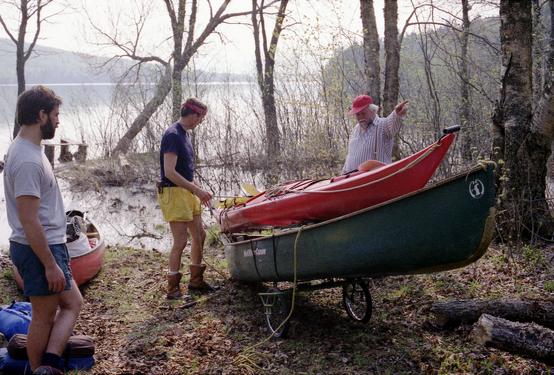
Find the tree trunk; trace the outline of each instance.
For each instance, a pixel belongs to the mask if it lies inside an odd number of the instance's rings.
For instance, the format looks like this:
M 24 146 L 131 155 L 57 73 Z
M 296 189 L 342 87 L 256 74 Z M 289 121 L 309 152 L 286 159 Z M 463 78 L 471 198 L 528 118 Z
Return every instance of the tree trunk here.
M 118 142 L 112 153 L 115 156 L 120 154 L 124 154 L 128 152 L 133 140 L 136 136 L 147 124 L 150 118 L 164 101 L 171 89 L 171 83 L 172 76 L 171 69 L 168 65 L 165 72 L 157 86 L 156 92 L 153 98 L 149 101 L 141 112 L 133 122 L 130 127 Z
M 470 22 L 469 17 L 469 7 L 468 0 L 462 0 L 463 28 L 461 39 L 460 75 L 460 94 L 461 98 L 460 109 L 460 119 L 459 119 L 462 131 L 461 133 L 462 137 L 461 143 L 462 147 L 461 153 L 464 160 L 470 163 L 473 159 L 472 154 L 473 137 L 472 136 L 473 131 L 470 122 L 470 112 L 471 104 L 470 100 L 469 83 L 468 49 Z
M 376 105 L 380 105 L 380 67 L 379 54 L 380 48 L 375 16 L 373 0 L 360 0 L 360 9 L 363 31 L 363 46 L 364 54 L 366 83 L 368 91 Z
M 501 200 L 498 220 L 500 233 L 505 241 L 518 241 L 527 238 L 533 239 L 535 234 L 542 234 L 550 237 L 554 227 L 545 197 L 546 181 L 546 166 L 550 151 L 550 141 L 532 128 L 532 63 L 531 52 L 532 46 L 531 3 L 514 0 L 504 0 L 500 3 L 502 59 L 504 74 L 500 97 L 493 122 L 495 126 L 495 137 L 494 144 L 503 143 L 503 154 L 499 154 L 497 159 L 505 161 L 501 189 Z
M 28 2 L 25 0 L 20 2 L 21 8 L 21 22 L 19 26 L 18 35 L 16 43 L 16 72 L 17 76 L 18 90 L 17 94 L 18 96 L 25 91 L 26 86 L 25 75 L 25 43 L 26 29 L 28 18 Z M 13 133 L 13 138 L 15 138 L 19 132 L 20 126 L 17 118 L 17 114 L 15 114 L 15 117 Z
M 172 3 L 167 0 L 165 1 L 169 16 L 171 20 L 173 39 L 173 57 L 174 59 L 172 77 L 172 120 L 177 121 L 180 117 L 180 108 L 182 100 L 182 72 L 185 66 L 181 62 L 183 58 L 183 37 L 185 30 L 186 5 L 186 1 L 179 0 L 177 11 L 173 7 Z M 191 5 L 191 18 L 192 24 L 189 30 L 186 47 L 189 48 L 192 40 L 197 9 L 196 1 L 193 1 Z
M 547 47 L 546 44 L 547 33 L 541 19 L 541 5 L 539 4 L 539 0 L 531 0 L 532 4 L 532 25 L 535 35 L 533 39 L 532 53 L 533 57 L 533 110 L 537 104 L 538 105 L 542 91 L 545 75 L 544 69 L 546 65 L 545 61 L 546 57 L 544 53 Z
M 400 46 L 398 38 L 398 9 L 397 0 L 390 0 L 385 2 L 384 10 L 385 26 L 384 49 L 385 47 L 385 77 L 383 97 L 383 115 L 386 116 L 393 111 L 398 101 L 399 91 L 399 79 L 398 75 L 400 58 Z M 399 141 L 398 135 L 396 135 L 393 147 L 392 160 L 399 160 L 401 157 L 398 141 Z
M 277 169 L 280 163 L 280 156 L 281 152 L 280 143 L 280 133 L 278 125 L 275 97 L 274 75 L 275 59 L 278 42 L 282 29 L 285 17 L 286 8 L 288 4 L 288 0 L 281 0 L 273 30 L 271 39 L 268 46 L 265 30 L 265 23 L 263 9 L 263 2 L 259 9 L 256 0 L 252 0 L 252 19 L 255 50 L 256 65 L 258 82 L 262 98 L 262 102 L 264 113 L 266 140 L 266 168 L 265 178 L 268 185 L 272 185 L 278 182 L 278 176 Z M 259 12 L 259 24 L 257 18 L 258 11 Z
M 182 99 L 182 71 L 174 68 L 172 74 L 172 120 L 177 121 L 180 117 L 180 107 Z
M 25 68 L 24 49 L 23 51 L 24 45 L 24 40 L 17 43 L 16 58 L 16 69 L 18 86 L 18 90 L 17 94 L 18 96 L 25 91 L 26 84 L 25 77 Z M 13 132 L 13 138 L 15 138 L 19 132 L 20 126 L 17 118 L 17 114 L 16 112 L 15 117 Z
M 554 331 L 532 323 L 525 324 L 512 322 L 507 320 L 486 314 L 483 314 L 474 327 L 471 335 L 476 342 L 482 345 L 490 346 L 513 353 L 517 353 L 534 358 L 549 363 L 554 363 Z
M 483 314 L 488 314 L 512 320 L 523 322 L 534 322 L 546 326 L 554 328 L 554 301 L 530 301 L 508 300 L 460 300 L 456 301 L 435 302 L 431 307 L 430 311 L 434 316 L 433 324 L 441 328 L 454 327 L 460 324 L 465 324 L 474 323 Z

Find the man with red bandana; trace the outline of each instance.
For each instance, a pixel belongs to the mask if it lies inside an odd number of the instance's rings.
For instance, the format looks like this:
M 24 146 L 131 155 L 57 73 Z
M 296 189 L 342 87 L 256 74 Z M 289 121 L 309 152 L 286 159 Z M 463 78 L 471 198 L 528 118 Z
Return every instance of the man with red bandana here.
M 165 220 L 169 223 L 173 238 L 173 243 L 169 257 L 167 299 L 180 299 L 183 295 L 180 286 L 180 282 L 182 275 L 180 271 L 182 253 L 187 243 L 187 230 L 191 234 L 191 253 L 190 278 L 188 286 L 189 292 L 197 291 L 202 293 L 213 291 L 212 287 L 204 281 L 203 276 L 206 266 L 202 264 L 204 240 L 206 236 L 201 217 L 201 202 L 209 206 L 212 195 L 207 191 L 201 188 L 194 180 L 194 151 L 192 145 L 190 131 L 194 130 L 203 120 L 207 112 L 207 106 L 196 99 L 190 97 L 182 104 L 180 119 L 169 127 L 162 136 L 160 152 L 161 182 L 158 191 L 158 200 Z

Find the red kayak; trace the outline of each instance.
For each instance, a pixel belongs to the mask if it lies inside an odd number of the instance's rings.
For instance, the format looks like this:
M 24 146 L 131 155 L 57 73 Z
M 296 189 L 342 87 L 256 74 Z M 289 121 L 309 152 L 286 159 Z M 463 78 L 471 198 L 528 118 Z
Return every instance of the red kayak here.
M 86 226 L 86 234 L 84 231 L 75 241 L 67 243 L 70 258 L 70 265 L 73 277 L 76 282 L 79 286 L 83 285 L 97 275 L 101 268 L 106 247 L 106 244 L 95 225 L 87 219 L 84 219 Z M 23 281 L 16 268 L 13 268 L 16 282 L 19 288 L 23 290 Z
M 440 164 L 455 137 L 455 133 L 449 133 L 440 138 L 437 142 L 414 154 L 391 164 L 371 163 L 368 171 L 364 171 L 364 163 L 360 166 L 359 170 L 329 179 L 293 181 L 259 194 L 242 204 L 222 210 L 219 214 L 219 223 L 223 232 L 233 232 L 260 229 L 271 227 L 283 227 L 308 222 L 317 222 L 340 216 L 381 203 L 424 187 Z M 373 164 L 380 164 L 376 168 Z

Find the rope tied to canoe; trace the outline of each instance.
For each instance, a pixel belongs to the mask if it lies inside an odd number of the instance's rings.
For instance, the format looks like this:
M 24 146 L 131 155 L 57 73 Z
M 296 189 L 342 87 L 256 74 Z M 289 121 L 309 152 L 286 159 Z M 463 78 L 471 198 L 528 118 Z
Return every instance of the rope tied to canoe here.
M 298 282 L 297 277 L 297 247 L 300 236 L 305 226 L 301 226 L 298 230 L 295 238 L 293 252 L 293 283 L 291 299 L 291 306 L 288 315 L 270 335 L 257 343 L 246 348 L 233 359 L 233 364 L 239 367 L 254 368 L 258 370 L 263 370 L 255 362 L 252 358 L 255 354 L 254 349 L 269 341 L 289 320 L 293 313 L 295 305 Z
M 424 159 L 431 154 L 434 150 L 440 146 L 440 143 L 435 143 L 428 148 L 426 152 L 425 152 L 417 158 L 412 161 L 402 168 L 377 180 L 370 181 L 364 184 L 358 185 L 348 188 L 323 191 L 297 190 L 285 189 L 283 188 L 279 190 L 280 187 L 268 190 L 269 194 L 271 194 L 274 190 L 279 192 L 279 194 L 290 193 L 295 193 L 328 194 L 332 194 L 340 192 L 346 192 L 362 188 L 381 182 L 405 171 L 413 167 L 418 164 Z M 268 193 L 265 195 L 272 198 L 274 195 L 267 195 Z

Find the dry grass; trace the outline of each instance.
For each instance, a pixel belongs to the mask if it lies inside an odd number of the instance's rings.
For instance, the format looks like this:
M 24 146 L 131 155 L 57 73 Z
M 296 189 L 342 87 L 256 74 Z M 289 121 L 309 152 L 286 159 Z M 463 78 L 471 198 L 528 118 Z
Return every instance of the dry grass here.
M 469 339 L 470 326 L 463 326 L 451 331 L 433 330 L 428 309 L 436 300 L 470 298 L 525 298 L 542 299 L 553 298 L 549 286 L 554 279 L 549 249 L 529 249 L 523 254 L 509 258 L 499 247 L 491 247 L 483 259 L 463 269 L 431 275 L 391 277 L 372 281 L 370 285 L 374 304 L 372 321 L 366 325 L 356 324 L 348 320 L 341 304 L 340 289 L 328 289 L 300 295 L 292 319 L 289 340 L 269 340 L 242 358 L 244 349 L 265 339 L 268 334 L 260 301 L 257 294 L 261 286 L 249 286 L 224 280 L 218 272 L 208 271 L 208 278 L 219 282 L 223 287 L 216 295 L 188 309 L 182 302 L 167 302 L 164 297 L 164 275 L 166 256 L 155 252 L 125 248 L 110 248 L 101 274 L 83 289 L 85 303 L 76 330 L 94 337 L 97 345 L 96 364 L 91 374 L 204 374 L 293 373 L 316 374 L 407 373 L 466 373 L 529 374 L 548 373 L 549 369 L 545 364 L 503 352 L 478 346 Z M 2 302 L 21 299 L 7 270 L 0 277 Z M 209 248 L 206 259 L 221 272 L 226 273 L 221 248 Z M 3 271 L 9 269 L 7 258 L 0 258 Z

